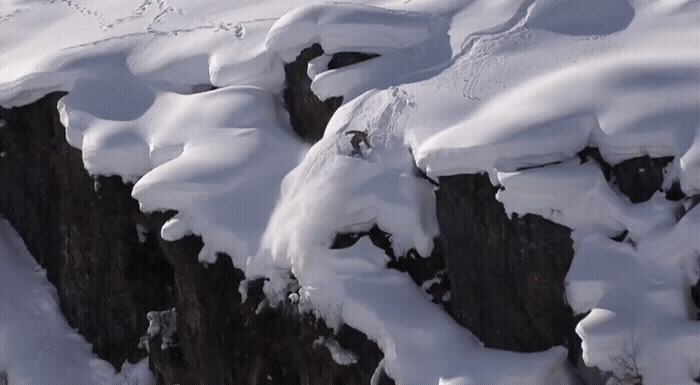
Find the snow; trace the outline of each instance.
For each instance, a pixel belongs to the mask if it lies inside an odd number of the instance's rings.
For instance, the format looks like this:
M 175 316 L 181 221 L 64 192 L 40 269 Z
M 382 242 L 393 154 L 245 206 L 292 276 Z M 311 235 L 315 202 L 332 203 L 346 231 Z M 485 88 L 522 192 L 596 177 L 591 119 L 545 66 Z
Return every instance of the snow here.
M 142 385 L 155 384 L 155 380 L 148 369 L 147 360 L 135 364 L 124 363 L 121 373 L 116 373 L 113 367 L 93 354 L 91 345 L 74 329 L 69 326 L 60 311 L 56 289 L 46 280 L 46 271 L 41 268 L 27 250 L 20 237 L 6 220 L 0 218 L 0 299 L 0 371 L 6 371 L 8 383 L 13 385 L 66 384 L 88 385 L 95 384 L 131 385 L 135 384 Z
M 683 157 L 695 135 L 698 113 L 697 90 L 700 86 L 700 69 L 697 65 L 700 57 L 697 53 L 683 52 L 671 52 L 651 58 L 646 55 L 620 55 L 578 64 L 553 73 L 549 73 L 512 88 L 484 103 L 472 116 L 434 136 L 420 147 L 417 157 L 420 165 L 433 175 L 448 175 L 457 173 L 499 170 L 512 171 L 514 167 L 534 166 L 570 158 L 587 145 L 598 147 L 604 159 L 614 165 L 625 159 L 643 155 Z M 563 95 L 559 90 L 572 90 Z M 630 106 L 646 106 L 646 108 L 630 108 Z M 510 111 L 504 117 L 503 111 Z
M 449 0 L 304 1 L 246 0 L 230 4 L 213 0 L 13 1 L 0 3 L 0 104 L 7 107 L 26 104 L 56 89 L 70 92 L 58 103 L 68 142 L 82 151 L 85 167 L 93 175 L 116 175 L 135 183 L 133 194 L 144 211 L 177 210 L 178 214 L 161 228 L 163 238 L 173 241 L 191 233 L 201 236 L 205 245 L 198 259 L 210 263 L 223 251 L 251 278 L 268 277 L 264 288 L 272 305 L 292 292 L 305 308 L 322 316 L 331 327 L 346 323 L 376 340 L 385 355 L 382 366 L 399 384 L 568 383 L 563 348 L 527 355 L 486 349 L 428 299 L 407 275 L 388 270 L 383 252 L 364 239 L 346 250 L 329 250 L 336 233 L 366 231 L 375 224 L 390 234 L 394 252 L 400 256 L 412 248 L 427 256 L 438 233 L 432 184 L 414 175 L 414 162 L 433 179 L 446 175 L 485 172 L 502 188 L 497 197 L 510 213 L 534 213 L 573 228 L 575 255 L 567 280 L 567 299 L 577 313 L 592 312 L 578 325 L 587 364 L 616 372 L 630 355 L 647 383 L 687 383 L 700 372 L 700 323 L 691 320 L 687 291 L 697 273 L 699 209 L 691 209 L 678 221 L 675 216 L 683 202 L 668 202 L 661 192 L 642 204 L 632 204 L 607 182 L 594 162 L 580 163 L 575 153 L 594 145 L 610 165 L 642 155 L 675 157 L 666 171 L 665 187 L 677 180 L 687 195 L 700 193 L 700 36 L 697 32 L 698 2 L 691 0 Z M 322 98 L 344 96 L 344 104 L 332 118 L 321 141 L 309 147 L 294 136 L 283 107 L 284 65 L 312 43 L 320 43 L 326 53 L 309 64 L 312 91 Z M 370 60 L 330 71 L 327 66 L 332 54 L 345 51 L 381 54 Z M 350 158 L 349 130 L 367 130 L 372 147 L 360 158 Z M 75 369 L 88 376 L 95 372 L 81 352 Z M 609 240 L 626 229 L 630 234 L 622 243 Z M 90 353 L 81 344 L 73 350 Z M 25 283 L 8 277 L 14 286 Z
M 357 363 L 358 359 L 357 355 L 350 351 L 341 347 L 337 340 L 332 337 L 325 338 L 320 336 L 318 340 L 314 342 L 314 347 L 322 345 L 326 347 L 331 354 L 332 359 L 337 363 L 341 365 L 351 365 Z

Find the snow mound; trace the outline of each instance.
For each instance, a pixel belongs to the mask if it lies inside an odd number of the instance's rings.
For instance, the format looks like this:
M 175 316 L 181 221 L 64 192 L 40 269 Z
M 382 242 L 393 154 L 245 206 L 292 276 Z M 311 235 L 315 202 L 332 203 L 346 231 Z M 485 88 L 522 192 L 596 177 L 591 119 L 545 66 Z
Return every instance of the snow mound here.
M 448 23 L 444 18 L 424 13 L 396 11 L 365 5 L 341 4 L 326 4 L 298 8 L 279 19 L 271 28 L 265 43 L 268 50 L 279 53 L 285 62 L 292 62 L 301 50 L 319 42 L 326 54 L 321 60 L 330 60 L 330 55 L 340 52 L 355 52 L 380 54 L 369 63 L 360 63 L 352 66 L 330 70 L 316 63 L 310 63 L 309 75 L 312 80 L 311 89 L 322 100 L 335 96 L 343 96 L 345 100 L 353 99 L 365 91 L 374 88 L 380 89 L 425 78 L 434 72 L 434 67 L 438 67 L 450 59 L 452 52 L 449 42 Z M 318 67 L 312 71 L 312 66 Z
M 225 252 L 233 258 L 236 266 L 243 266 L 247 257 L 256 251 L 261 236 L 279 195 L 279 183 L 296 163 L 306 147 L 290 131 L 287 126 L 276 118 L 279 106 L 272 94 L 259 88 L 241 87 L 230 87 L 205 94 L 188 96 L 170 95 L 163 108 L 172 108 L 180 100 L 179 114 L 171 115 L 171 126 L 161 119 L 159 130 L 148 139 L 151 144 L 151 165 L 156 167 L 138 180 L 131 194 L 140 202 L 143 211 L 177 210 L 178 214 L 164 226 L 161 235 L 168 240 L 176 240 L 189 233 L 201 235 L 206 246 L 200 255 L 200 260 L 213 263 L 217 252 Z
M 529 19 L 525 25 L 531 28 L 538 28 L 557 33 L 572 35 L 605 35 L 624 30 L 630 23 L 635 15 L 635 10 L 628 0 L 550 0 L 535 2 L 530 11 Z
M 319 42 L 326 52 L 333 53 L 346 51 L 357 52 L 370 52 L 383 54 L 424 42 L 431 37 L 430 18 L 425 14 L 394 11 L 376 7 L 341 3 L 337 4 L 314 5 L 298 8 L 284 15 L 271 28 L 267 36 L 265 44 L 268 50 L 280 53 L 285 62 L 292 62 L 301 50 Z
M 670 53 L 666 55 L 617 56 L 582 63 L 531 80 L 509 90 L 486 102 L 467 119 L 433 136 L 420 147 L 417 153 L 418 164 L 431 175 L 445 175 L 498 170 L 507 171 L 569 159 L 588 145 L 598 147 L 604 159 L 613 165 L 630 158 L 646 155 L 654 157 L 671 156 L 682 157 L 689 148 L 695 135 L 700 116 L 697 91 L 700 87 L 700 56 L 690 52 Z

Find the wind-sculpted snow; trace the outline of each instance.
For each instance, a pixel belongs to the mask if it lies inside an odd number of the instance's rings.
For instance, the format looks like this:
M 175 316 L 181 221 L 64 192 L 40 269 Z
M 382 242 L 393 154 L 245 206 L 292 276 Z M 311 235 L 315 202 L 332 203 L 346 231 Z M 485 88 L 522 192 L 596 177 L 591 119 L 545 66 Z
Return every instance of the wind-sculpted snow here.
M 689 288 L 695 281 L 685 278 L 697 276 L 699 243 L 695 234 L 699 227 L 697 206 L 676 223 L 675 215 L 680 203 L 667 201 L 661 192 L 645 203 L 633 205 L 625 198 L 618 196 L 605 181 L 599 168 L 588 163 L 568 162 L 557 165 L 511 173 L 498 173 L 503 189 L 496 197 L 504 203 L 506 210 L 522 213 L 535 213 L 573 228 L 575 255 L 567 279 L 567 299 L 576 313 L 591 312 L 576 328 L 583 341 L 585 363 L 620 375 L 623 362 L 637 366 L 638 374 L 650 383 L 687 383 L 689 374 L 697 376 L 700 353 L 696 348 L 700 342 L 700 328 L 688 298 Z M 625 242 L 619 243 L 609 238 L 624 231 L 630 231 Z
M 682 157 L 690 147 L 700 118 L 699 105 L 696 91 L 700 88 L 700 54 L 688 52 L 667 52 L 663 55 L 623 55 L 590 61 L 530 80 L 499 95 L 486 102 L 468 118 L 434 136 L 420 147 L 417 156 L 419 165 L 427 169 L 429 174 L 438 175 L 498 170 L 509 171 L 519 167 L 534 166 L 570 158 L 588 145 L 598 147 L 604 159 L 614 165 L 625 159 L 646 155 L 655 157 L 670 156 Z
M 504 189 L 497 194 L 509 213 L 534 213 L 573 228 L 576 254 L 568 278 L 567 298 L 576 312 L 592 311 L 579 325 L 586 363 L 617 373 L 630 361 L 647 383 L 685 383 L 700 375 L 700 323 L 690 320 L 691 304 L 686 299 L 691 277 L 697 277 L 698 208 L 691 209 L 677 222 L 681 203 L 668 202 L 660 192 L 643 204 L 633 204 L 619 194 L 592 162 L 581 164 L 575 155 L 586 146 L 595 146 L 610 165 L 642 155 L 675 157 L 665 173 L 664 189 L 677 180 L 687 196 L 700 192 L 700 67 L 697 2 L 670 0 L 471 1 L 401 0 L 342 3 L 295 1 L 128 1 L 5 1 L 0 7 L 0 105 L 22 105 L 57 89 L 70 92 L 59 104 L 69 143 L 82 150 L 85 167 L 92 174 L 117 175 L 136 183 L 133 193 L 145 211 L 175 210 L 179 213 L 162 228 L 162 237 L 171 241 L 190 233 L 201 235 L 205 245 L 199 259 L 211 263 L 223 251 L 251 278 L 267 276 L 266 293 L 278 301 L 290 288 L 290 272 L 298 279 L 300 305 L 321 315 L 333 327 L 345 322 L 377 341 L 385 355 L 383 367 L 399 384 L 568 383 L 564 350 L 557 348 L 531 355 L 488 350 L 421 294 L 407 275 L 386 269 L 385 255 L 365 239 L 345 250 L 329 250 L 336 233 L 369 230 L 375 223 L 390 235 L 397 256 L 412 248 L 428 256 L 437 231 L 432 184 L 414 175 L 413 161 L 431 176 L 485 172 Z M 284 85 L 284 65 L 313 43 L 320 43 L 326 55 L 310 62 L 311 89 L 321 98 L 343 95 L 345 104 L 333 115 L 322 140 L 310 148 L 294 137 L 280 95 Z M 343 68 L 328 69 L 330 54 L 356 52 L 381 55 Z M 350 130 L 367 131 L 372 148 L 361 146 L 363 157 L 351 157 Z M 628 230 L 624 243 L 608 238 Z
M 452 53 L 449 41 L 447 21 L 440 17 L 427 14 L 401 11 L 392 11 L 380 8 L 345 4 L 329 4 L 322 6 L 302 7 L 287 14 L 275 23 L 268 34 L 265 43 L 268 50 L 278 52 L 286 62 L 293 61 L 301 50 L 315 43 L 321 43 L 329 61 L 331 55 L 338 52 L 361 52 L 381 55 L 370 62 L 332 70 L 325 68 L 309 73 L 312 80 L 311 90 L 323 100 L 335 96 L 343 96 L 347 101 L 372 88 L 383 88 L 422 79 L 435 72 L 436 68 L 450 59 Z
M 277 120 L 275 99 L 267 92 L 258 88 L 230 87 L 197 96 L 189 108 L 180 103 L 179 113 L 173 119 L 177 126 L 161 126 L 159 132 L 149 142 L 158 144 L 163 153 L 162 165 L 156 167 L 137 182 L 132 193 L 139 201 L 143 210 L 173 209 L 180 212 L 162 228 L 163 239 L 176 240 L 191 232 L 202 235 L 205 246 L 199 260 L 213 262 L 216 258 L 216 252 L 225 252 L 234 258 L 237 266 L 243 266 L 246 257 L 255 252 L 279 193 L 279 183 L 297 161 L 306 147 L 290 131 L 286 125 Z M 217 112 L 229 110 L 227 114 L 214 121 Z M 200 116 L 203 112 L 210 119 L 205 126 Z M 236 107 L 223 108 L 217 101 Z M 179 105 L 172 100 L 166 105 L 170 107 Z

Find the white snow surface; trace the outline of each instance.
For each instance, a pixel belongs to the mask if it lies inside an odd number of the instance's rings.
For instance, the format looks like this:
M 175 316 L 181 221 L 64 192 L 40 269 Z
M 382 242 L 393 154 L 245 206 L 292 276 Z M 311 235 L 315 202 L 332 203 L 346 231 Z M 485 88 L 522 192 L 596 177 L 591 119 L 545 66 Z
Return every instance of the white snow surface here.
M 331 2 L 316 0 L 242 0 L 231 3 L 211 0 L 62 0 L 46 1 L 12 0 L 0 3 L 0 104 L 6 107 L 26 104 L 53 90 L 69 91 L 58 105 L 69 143 L 82 150 L 85 167 L 91 174 L 116 175 L 136 183 L 133 192 L 145 211 L 173 209 L 179 213 L 162 228 L 161 236 L 172 241 L 192 232 L 203 237 L 202 262 L 213 262 L 218 252 L 226 252 L 249 278 L 268 277 L 265 289 L 273 303 L 287 296 L 292 272 L 298 281 L 301 304 L 320 315 L 333 327 L 345 322 L 376 340 L 385 355 L 382 366 L 400 384 L 533 384 L 568 383 L 563 348 L 530 355 L 484 349 L 473 336 L 426 299 L 407 275 L 386 269 L 383 253 L 365 239 L 345 250 L 328 250 L 336 233 L 367 230 L 374 224 L 392 234 L 392 246 L 398 255 L 412 248 L 427 256 L 437 233 L 432 185 L 413 174 L 413 158 L 430 177 L 484 171 L 504 189 L 497 194 L 509 213 L 535 213 L 574 229 L 575 257 L 567 279 L 567 298 L 576 312 L 592 311 L 578 326 L 587 364 L 618 372 L 620 360 L 632 356 L 646 383 L 689 383 L 700 374 L 700 322 L 692 321 L 688 288 L 698 273 L 700 215 L 696 207 L 676 221 L 677 203 L 667 202 L 660 192 L 643 204 L 632 204 L 605 180 L 597 165 L 579 162 L 575 154 L 586 146 L 596 146 L 611 165 L 640 155 L 675 156 L 666 173 L 666 186 L 677 180 L 688 195 L 700 193 L 700 34 L 697 29 L 700 4 L 694 0 L 390 0 Z M 343 95 L 345 104 L 335 113 L 321 141 L 309 147 L 294 136 L 283 107 L 284 65 L 306 47 L 318 41 L 328 54 L 309 64 L 312 89 L 320 98 Z M 328 71 L 329 55 L 341 51 L 380 53 L 378 58 Z M 372 147 L 362 159 L 349 157 L 348 130 L 367 130 Z M 628 229 L 628 242 L 618 243 L 608 238 Z M 94 370 L 76 362 L 76 369 L 89 377 Z
M 155 384 L 155 380 L 149 370 L 147 360 L 134 364 L 124 363 L 121 373 L 117 373 L 109 363 L 98 358 L 91 350 L 91 345 L 74 329 L 69 326 L 60 311 L 56 289 L 46 280 L 46 271 L 41 268 L 27 250 L 21 238 L 5 219 L 0 218 L 0 330 L 0 370 L 7 374 L 8 384 L 29 385 L 55 384 L 60 385 L 86 385 L 101 384 L 124 385 L 144 385 Z

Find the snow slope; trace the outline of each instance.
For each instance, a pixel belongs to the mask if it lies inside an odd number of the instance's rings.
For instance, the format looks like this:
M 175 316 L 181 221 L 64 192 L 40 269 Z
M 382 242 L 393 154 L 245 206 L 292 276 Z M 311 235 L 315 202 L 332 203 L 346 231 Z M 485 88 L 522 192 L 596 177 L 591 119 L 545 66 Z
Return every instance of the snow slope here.
M 145 210 L 174 209 L 180 213 L 161 229 L 164 239 L 177 239 L 191 232 L 203 236 L 205 247 L 199 259 L 210 263 L 219 251 L 227 252 L 248 277 L 269 276 L 266 292 L 274 300 L 288 293 L 290 272 L 300 281 L 299 300 L 334 324 L 346 322 L 376 340 L 385 353 L 385 371 L 401 384 L 567 383 L 562 349 L 527 355 L 484 349 L 474 338 L 421 295 L 407 276 L 387 270 L 381 252 L 363 240 L 347 250 L 328 250 L 336 232 L 367 230 L 375 223 L 392 235 L 392 246 L 399 255 L 412 247 L 427 256 L 437 231 L 431 185 L 412 174 L 413 160 L 432 177 L 462 173 L 487 172 L 493 183 L 504 186 L 498 197 L 510 212 L 539 214 L 573 228 L 576 254 L 568 278 L 567 298 L 577 312 L 593 311 L 579 324 L 587 363 L 614 372 L 632 349 L 640 373 L 648 383 L 687 383 L 700 374 L 700 324 L 688 316 L 692 309 L 684 294 L 697 269 L 697 207 L 677 222 L 673 214 L 678 207 L 659 194 L 646 203 L 633 205 L 606 182 L 598 168 L 577 162 L 575 154 L 586 146 L 596 146 L 611 165 L 639 155 L 674 156 L 665 184 L 678 180 L 688 196 L 700 192 L 700 35 L 697 31 L 700 4 L 693 0 L 387 0 L 346 2 L 246 0 L 230 4 L 213 0 L 11 1 L 0 4 L 0 105 L 22 105 L 56 89 L 70 92 L 59 104 L 69 143 L 82 150 L 86 169 L 93 174 L 118 175 L 136 183 L 133 193 Z M 312 88 L 321 98 L 343 95 L 345 103 L 333 117 L 322 140 L 311 147 L 294 138 L 279 96 L 284 86 L 283 63 L 317 41 L 329 55 L 341 51 L 380 52 L 380 58 L 328 71 L 323 57 L 311 63 Z M 349 158 L 348 130 L 368 130 L 372 147 L 365 159 Z M 617 244 L 606 237 L 628 230 L 631 243 Z M 524 167 L 553 163 L 561 164 L 520 171 Z
M 109 363 L 98 358 L 91 352 L 91 347 L 78 332 L 69 326 L 60 311 L 55 287 L 49 283 L 43 270 L 29 253 L 20 237 L 6 220 L 0 218 L 0 302 L 2 310 L 0 314 L 0 369 L 6 372 L 9 384 L 28 385 L 40 384 L 81 385 L 102 384 L 125 385 L 146 385 L 155 383 L 146 361 L 133 365 L 125 363 L 121 374 L 117 374 Z

